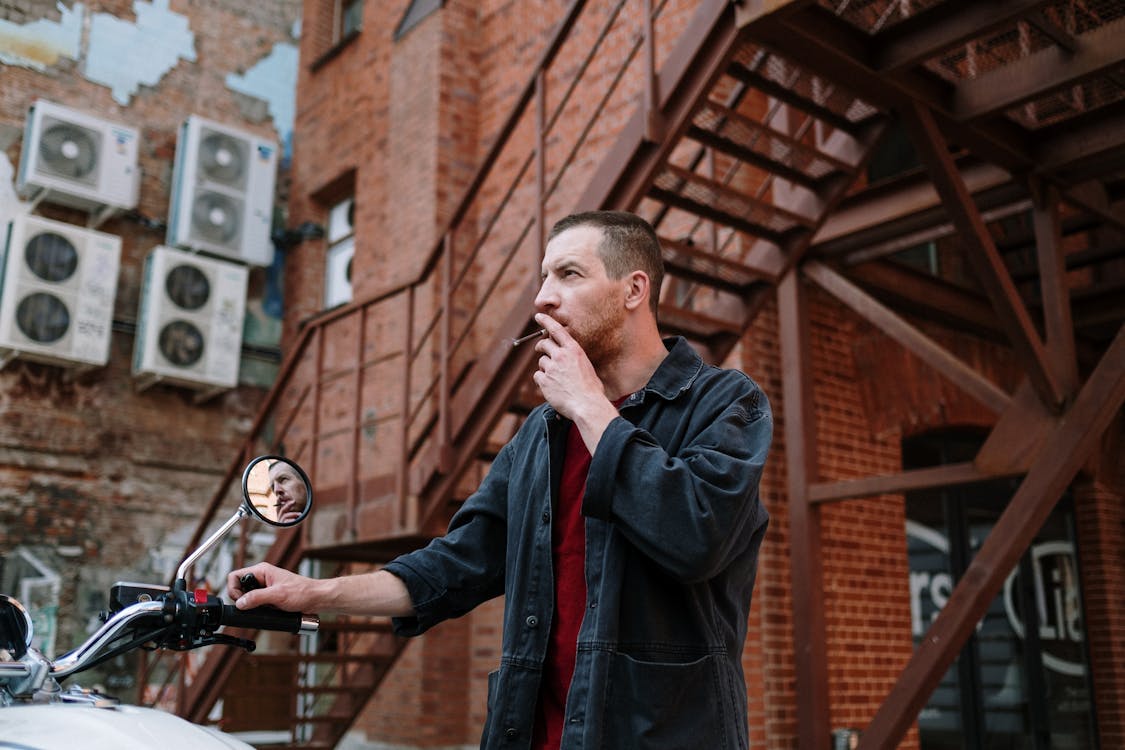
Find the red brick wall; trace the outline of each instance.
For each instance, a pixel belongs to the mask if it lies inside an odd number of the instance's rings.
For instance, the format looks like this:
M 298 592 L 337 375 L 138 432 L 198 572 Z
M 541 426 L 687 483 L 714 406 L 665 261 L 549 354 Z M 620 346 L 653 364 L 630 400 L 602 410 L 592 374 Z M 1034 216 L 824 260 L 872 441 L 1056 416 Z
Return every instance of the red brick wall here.
M 1087 473 L 1075 482 L 1074 489 L 1084 616 L 1087 633 L 1099 738 L 1102 749 L 1125 745 L 1125 606 L 1125 513 L 1125 463 L 1121 460 L 1125 447 L 1125 419 L 1119 418 L 1110 427 L 1097 460 L 1092 462 Z

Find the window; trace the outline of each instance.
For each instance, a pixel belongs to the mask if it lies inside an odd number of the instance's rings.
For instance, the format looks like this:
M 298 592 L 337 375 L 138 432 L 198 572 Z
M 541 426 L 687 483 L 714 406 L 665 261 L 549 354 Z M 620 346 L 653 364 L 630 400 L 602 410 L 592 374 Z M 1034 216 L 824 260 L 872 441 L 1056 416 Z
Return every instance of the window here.
M 336 44 L 346 40 L 360 31 L 362 24 L 362 20 L 364 4 L 363 0 L 335 0 L 335 18 L 333 43 Z
M 334 205 L 330 210 L 327 235 L 328 245 L 326 256 L 324 305 L 326 309 L 350 302 L 352 298 L 352 261 L 354 253 L 354 198 L 350 197 Z
M 1062 498 L 980 622 L 959 656 L 936 688 L 918 718 L 921 750 L 989 750 L 993 748 L 1037 750 L 1096 747 L 1097 737 L 1091 722 L 1092 704 L 1072 511 L 1068 497 Z M 1017 482 L 997 480 L 965 486 L 911 492 L 906 494 L 907 534 L 914 643 L 919 643 L 1012 496 Z M 910 439 L 903 444 L 904 469 L 971 460 L 984 436 L 950 431 Z

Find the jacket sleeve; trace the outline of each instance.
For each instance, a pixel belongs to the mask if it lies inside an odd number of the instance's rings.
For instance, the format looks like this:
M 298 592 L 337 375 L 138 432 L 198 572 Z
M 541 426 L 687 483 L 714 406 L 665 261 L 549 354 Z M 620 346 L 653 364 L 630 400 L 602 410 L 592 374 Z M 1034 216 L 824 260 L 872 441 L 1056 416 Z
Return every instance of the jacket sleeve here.
M 679 581 L 689 583 L 708 579 L 723 571 L 742 551 L 768 517 L 759 499 L 759 485 L 772 437 L 772 416 L 767 399 L 760 389 L 741 372 L 727 371 L 701 388 L 704 392 L 695 396 L 685 434 L 674 438 L 677 448 L 671 453 L 654 435 L 619 416 L 605 430 L 592 459 L 583 506 L 583 514 L 612 523 L 635 547 Z
M 414 617 L 393 618 L 394 633 L 401 636 L 418 635 L 444 620 L 464 615 L 481 603 L 503 593 L 505 570 L 507 481 L 512 452 L 507 446 L 499 454 L 478 490 L 469 497 L 454 516 L 445 535 L 431 541 L 426 547 L 392 560 L 383 568 L 400 578 L 406 586 L 415 610 Z

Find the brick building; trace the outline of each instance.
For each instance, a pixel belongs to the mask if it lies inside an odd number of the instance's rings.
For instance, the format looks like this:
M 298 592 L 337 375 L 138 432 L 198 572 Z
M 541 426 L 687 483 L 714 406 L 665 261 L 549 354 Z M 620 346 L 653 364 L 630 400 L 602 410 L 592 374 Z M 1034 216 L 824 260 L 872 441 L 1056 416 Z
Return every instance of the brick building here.
M 302 532 L 270 549 L 270 559 L 320 575 L 363 570 L 438 534 L 536 397 L 528 376 L 531 354 L 504 344 L 528 330 L 542 236 L 552 221 L 579 208 L 626 208 L 652 219 L 664 241 L 669 277 L 660 305 L 662 326 L 691 340 L 708 359 L 745 370 L 773 401 L 777 431 L 762 494 L 771 514 L 744 654 L 752 747 L 826 748 L 849 727 L 862 731 L 861 747 L 1115 747 L 1125 739 L 1125 623 L 1122 619 L 1125 359 L 1119 287 L 1125 272 L 1122 249 L 1121 3 L 982 6 L 969 3 L 478 2 L 305 0 L 287 227 L 322 226 L 326 236 L 302 232 L 286 254 L 284 366 L 246 441 L 297 457 L 313 476 L 318 505 Z M 409 642 L 395 640 L 381 621 L 333 620 L 300 658 L 285 638 L 251 657 L 215 652 L 194 673 L 178 711 L 204 721 L 224 683 L 224 727 L 264 732 L 295 747 L 473 747 L 484 720 L 489 672 L 498 666 L 502 602 L 493 602 Z M 264 711 L 243 699 L 250 689 L 277 699 Z
M 49 218 L 77 249 L 80 268 L 98 265 L 81 243 L 89 226 L 120 241 L 120 266 L 108 285 L 113 307 L 98 324 L 108 329 L 109 351 L 104 365 L 69 360 L 69 349 L 50 362 L 27 358 L 45 347 L 22 349 L 12 312 L 6 310 L 0 390 L 0 563 L 4 592 L 32 600 L 42 644 L 60 654 L 81 642 L 98 611 L 106 609 L 109 585 L 116 580 L 164 582 L 170 579 L 203 511 L 245 436 L 277 371 L 280 336 L 280 266 L 252 265 L 245 291 L 233 299 L 246 307 L 246 317 L 230 325 L 235 341 L 223 350 L 204 330 L 204 363 L 221 355 L 237 376 L 231 387 L 211 388 L 207 379 L 178 383 L 144 381 L 134 375 L 145 257 L 168 239 L 165 230 L 171 211 L 178 133 L 184 120 L 194 114 L 280 145 L 291 133 L 299 3 L 181 2 L 62 2 L 32 0 L 0 4 L 0 219 L 7 238 L 9 223 Z M 118 153 L 106 146 L 91 159 L 83 133 L 102 133 L 102 122 L 134 129 L 139 186 L 135 205 L 121 205 L 99 217 L 100 207 L 74 205 L 62 196 L 88 172 L 98 176 L 96 200 L 117 201 L 104 185 L 104 168 Z M 57 191 L 43 197 L 37 173 L 29 173 L 28 188 L 17 193 L 21 167 L 51 150 L 75 152 L 48 180 Z M 117 662 L 101 676 L 115 693 L 128 695 L 136 676 L 133 662 Z M 28 110 L 39 100 L 59 107 L 57 120 L 28 126 Z M 3 295 L 14 300 L 21 295 L 16 272 L 9 270 Z M 52 141 L 52 127 L 79 126 L 73 140 Z M 285 204 L 266 195 L 266 219 Z M 273 252 L 268 222 L 261 251 Z M 281 89 L 260 85 L 265 70 Z M 24 233 L 30 246 L 41 226 Z M 284 76 L 287 49 L 294 63 Z

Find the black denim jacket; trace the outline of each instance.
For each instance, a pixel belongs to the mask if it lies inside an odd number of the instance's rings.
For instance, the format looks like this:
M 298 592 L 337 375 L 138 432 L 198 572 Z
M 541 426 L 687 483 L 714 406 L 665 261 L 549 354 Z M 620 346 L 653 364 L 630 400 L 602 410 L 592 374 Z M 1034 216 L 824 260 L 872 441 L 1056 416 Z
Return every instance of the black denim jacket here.
M 683 339 L 669 339 L 669 353 L 645 388 L 628 397 L 603 435 L 592 458 L 582 510 L 585 516 L 587 607 L 579 635 L 576 669 L 568 697 L 562 748 L 582 748 L 741 749 L 747 747 L 746 690 L 741 661 L 759 549 L 769 518 L 759 499 L 759 482 L 772 437 L 772 417 L 767 398 L 746 374 L 706 365 Z M 568 422 L 546 404 L 535 409 L 515 437 L 500 452 L 483 483 L 452 519 L 448 533 L 423 549 L 398 558 L 385 567 L 405 582 L 417 614 L 394 621 L 398 635 L 416 635 L 447 618 L 461 616 L 489 598 L 506 594 L 501 665 L 489 678 L 488 713 L 481 748 L 526 748 L 530 745 L 540 678 L 554 607 L 551 556 L 551 524 Z

